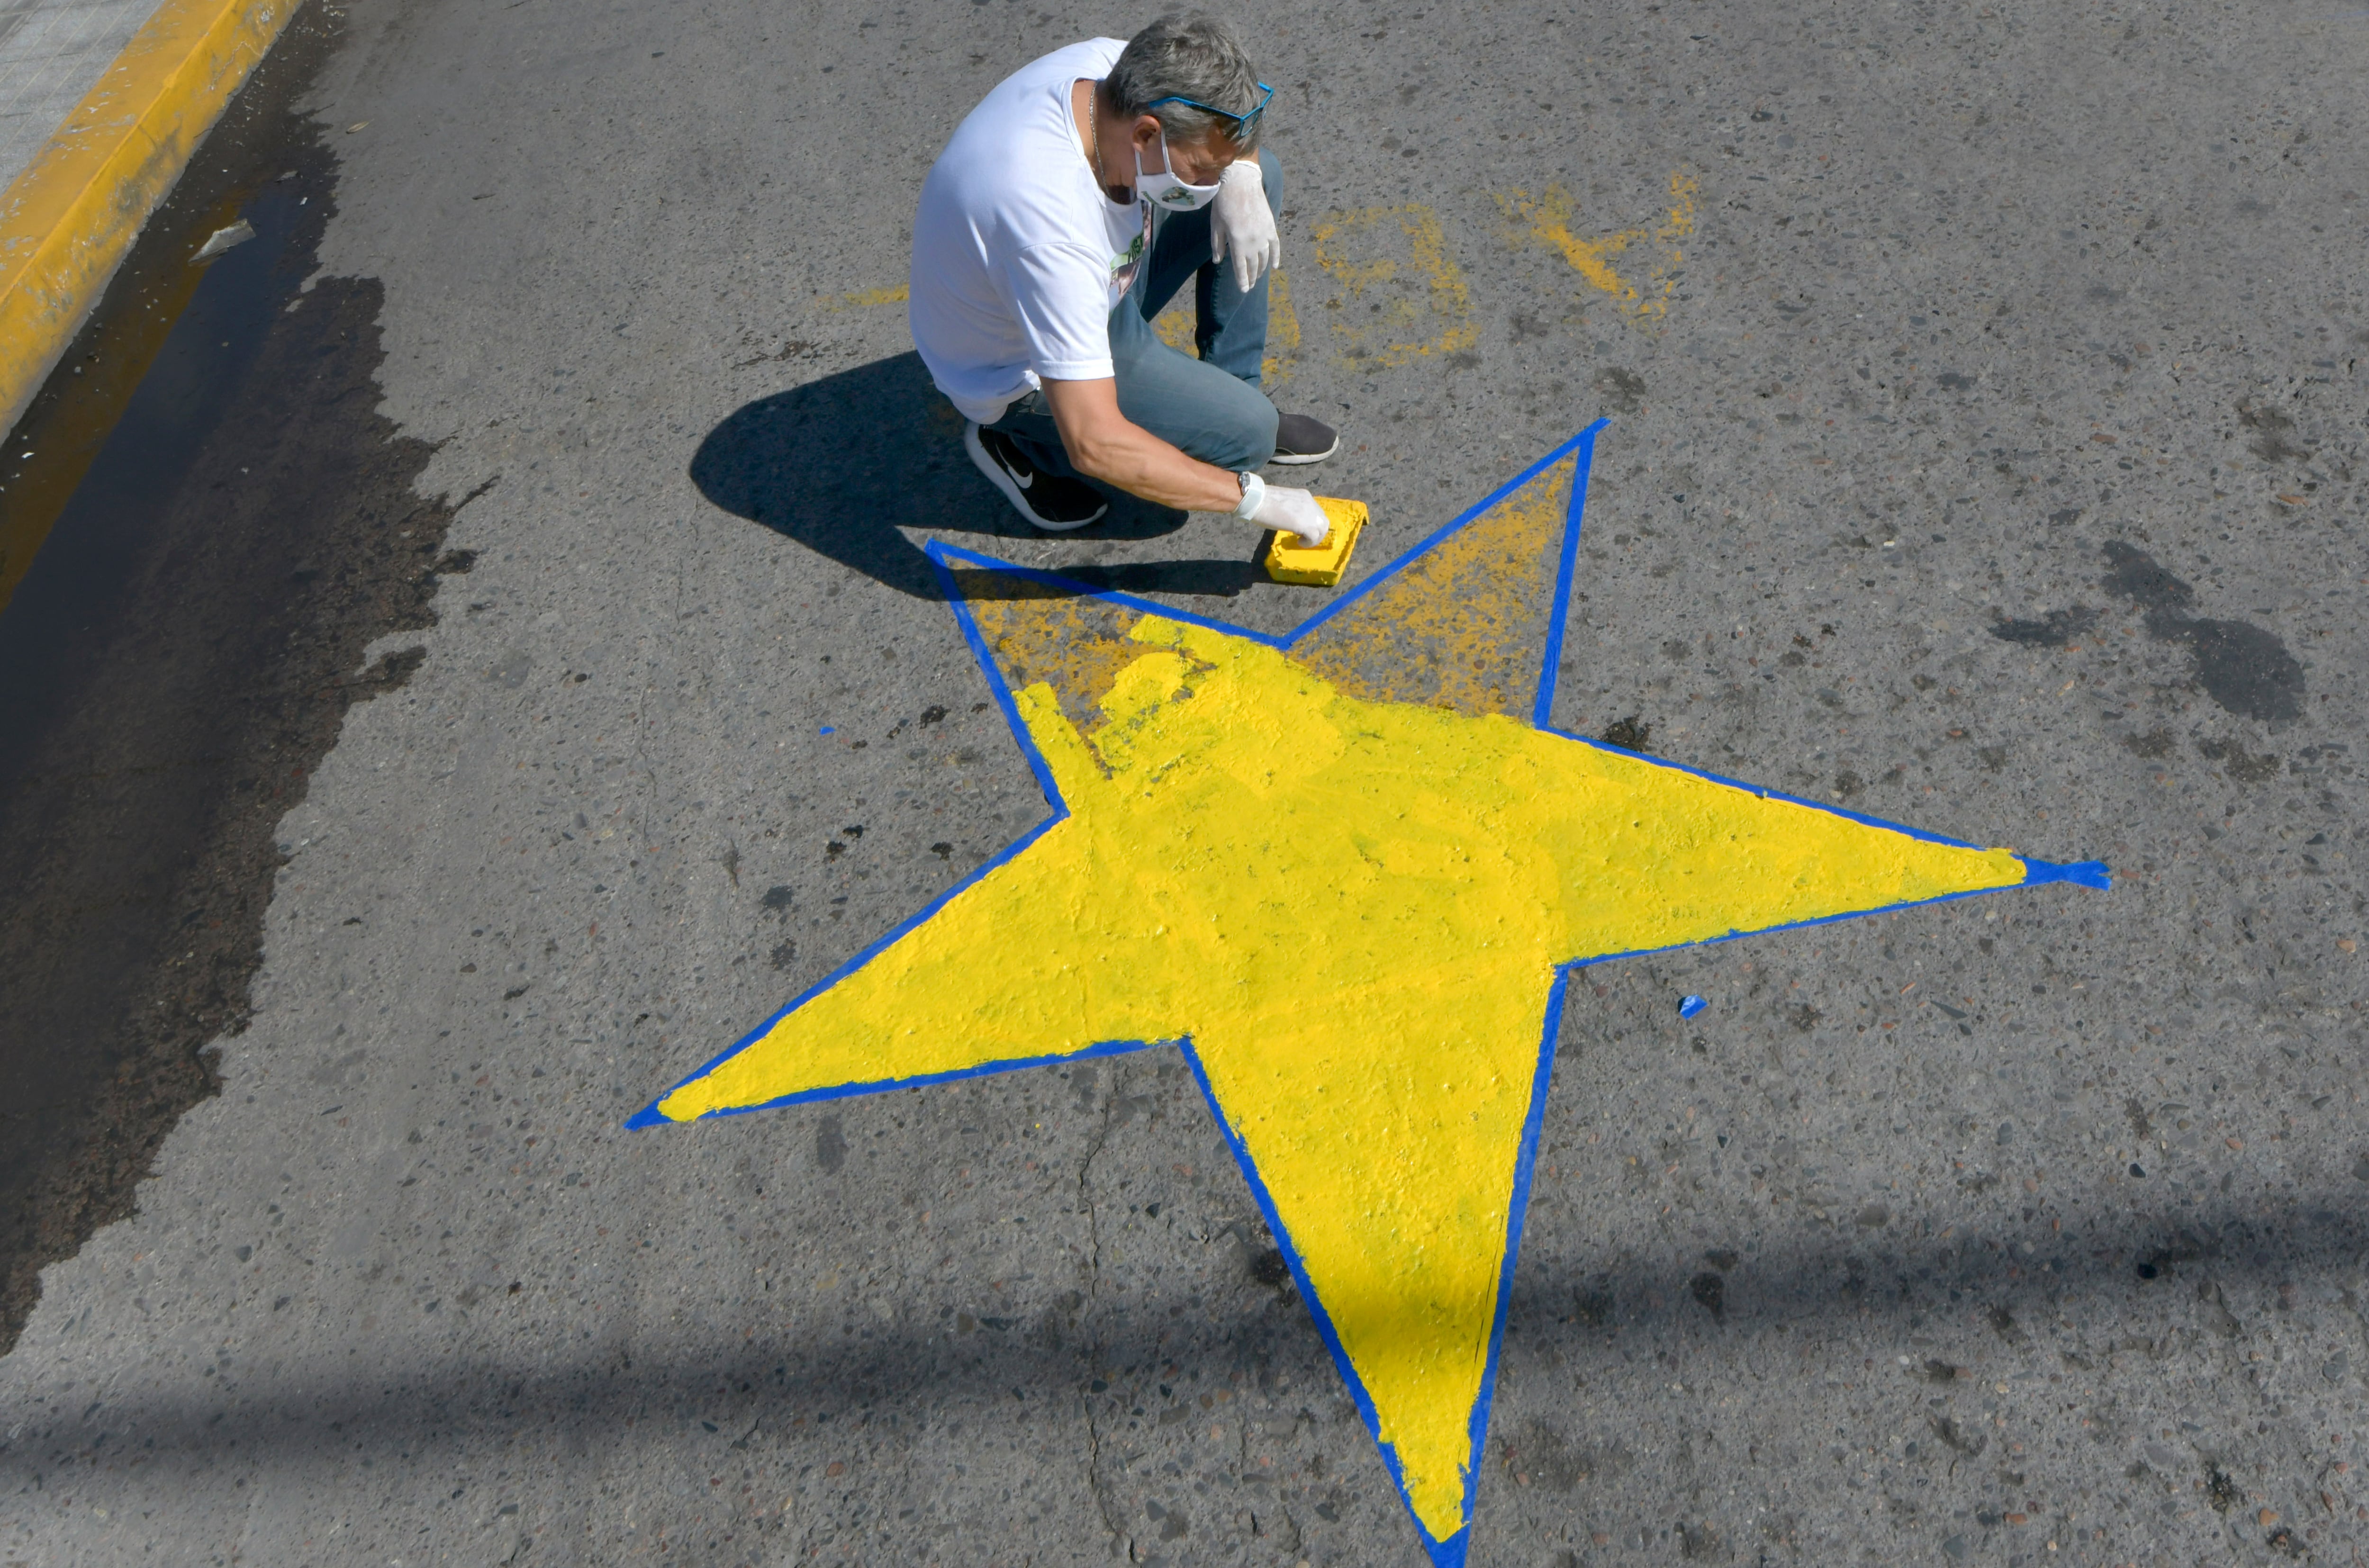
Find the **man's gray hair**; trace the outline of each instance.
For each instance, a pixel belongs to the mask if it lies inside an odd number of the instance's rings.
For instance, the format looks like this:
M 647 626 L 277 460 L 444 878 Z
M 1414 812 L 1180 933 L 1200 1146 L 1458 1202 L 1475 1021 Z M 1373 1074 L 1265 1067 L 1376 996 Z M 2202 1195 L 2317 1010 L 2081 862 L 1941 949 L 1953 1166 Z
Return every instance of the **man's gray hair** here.
M 1229 26 L 1203 13 L 1164 16 L 1134 35 L 1111 70 L 1106 82 L 1119 113 L 1130 120 L 1147 111 L 1157 117 L 1170 139 L 1196 143 L 1215 131 L 1244 156 L 1255 151 L 1262 125 L 1255 123 L 1239 140 L 1237 121 L 1180 102 L 1158 103 L 1161 98 L 1185 97 L 1218 109 L 1244 115 L 1259 105 L 1263 95 L 1253 69 L 1241 43 Z

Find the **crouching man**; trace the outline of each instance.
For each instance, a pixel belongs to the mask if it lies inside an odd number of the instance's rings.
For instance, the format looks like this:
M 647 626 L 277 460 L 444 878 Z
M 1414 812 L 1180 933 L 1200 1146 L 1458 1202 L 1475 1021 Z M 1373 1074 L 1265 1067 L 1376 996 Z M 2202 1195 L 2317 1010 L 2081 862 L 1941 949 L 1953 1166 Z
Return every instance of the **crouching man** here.
M 1335 450 L 1336 432 L 1305 415 L 1281 415 L 1259 388 L 1282 182 L 1276 160 L 1257 144 L 1272 90 L 1259 82 L 1238 40 L 1219 21 L 1196 16 L 1162 17 L 1126 43 L 1101 38 L 1058 50 L 1003 80 L 963 121 L 924 182 L 913 230 L 910 316 L 913 339 L 936 384 L 967 420 L 964 439 L 970 459 L 1030 523 L 1051 532 L 1084 528 L 1107 509 L 1088 478 L 1171 508 L 1230 514 L 1318 543 L 1328 525 L 1308 491 L 1263 483 L 1262 466 L 1317 463 Z M 1162 343 L 1150 321 L 1189 280 L 1195 287 L 1196 359 Z

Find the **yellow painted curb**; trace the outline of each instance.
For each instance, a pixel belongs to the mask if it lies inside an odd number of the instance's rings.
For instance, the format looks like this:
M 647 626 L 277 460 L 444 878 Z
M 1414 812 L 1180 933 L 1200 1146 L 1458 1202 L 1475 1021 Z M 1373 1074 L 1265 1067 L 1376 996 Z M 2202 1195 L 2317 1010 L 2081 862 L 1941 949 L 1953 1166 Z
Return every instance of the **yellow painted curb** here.
M 165 0 L 30 164 L 0 198 L 0 430 L 12 429 L 97 300 L 152 212 L 171 189 L 205 134 L 284 27 L 298 0 Z

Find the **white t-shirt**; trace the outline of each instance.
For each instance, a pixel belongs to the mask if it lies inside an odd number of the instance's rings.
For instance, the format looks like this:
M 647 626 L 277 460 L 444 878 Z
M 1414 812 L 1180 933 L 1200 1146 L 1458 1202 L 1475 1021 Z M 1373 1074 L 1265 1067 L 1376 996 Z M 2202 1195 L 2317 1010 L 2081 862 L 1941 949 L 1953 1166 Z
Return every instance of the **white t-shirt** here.
M 913 229 L 909 317 L 912 338 L 936 384 L 968 419 L 990 423 L 1042 379 L 1093 380 L 1114 375 L 1106 320 L 1130 284 L 1148 245 L 1144 206 L 1114 204 L 1102 191 L 1079 141 L 1070 106 L 1074 81 L 1104 79 L 1125 45 L 1106 37 L 1071 45 L 1030 63 L 998 85 L 963 121 L 924 182 Z

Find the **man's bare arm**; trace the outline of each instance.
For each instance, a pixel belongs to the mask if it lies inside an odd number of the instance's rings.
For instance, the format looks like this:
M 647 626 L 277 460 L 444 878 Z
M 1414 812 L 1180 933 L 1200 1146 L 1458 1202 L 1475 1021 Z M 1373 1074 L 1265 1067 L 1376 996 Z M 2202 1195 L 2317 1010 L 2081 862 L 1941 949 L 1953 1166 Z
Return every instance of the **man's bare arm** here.
M 1127 419 L 1119 407 L 1114 378 L 1081 381 L 1045 380 L 1041 384 L 1071 464 L 1085 475 L 1156 503 L 1183 509 L 1233 513 L 1241 502 L 1241 485 L 1234 474 L 1195 459 Z

